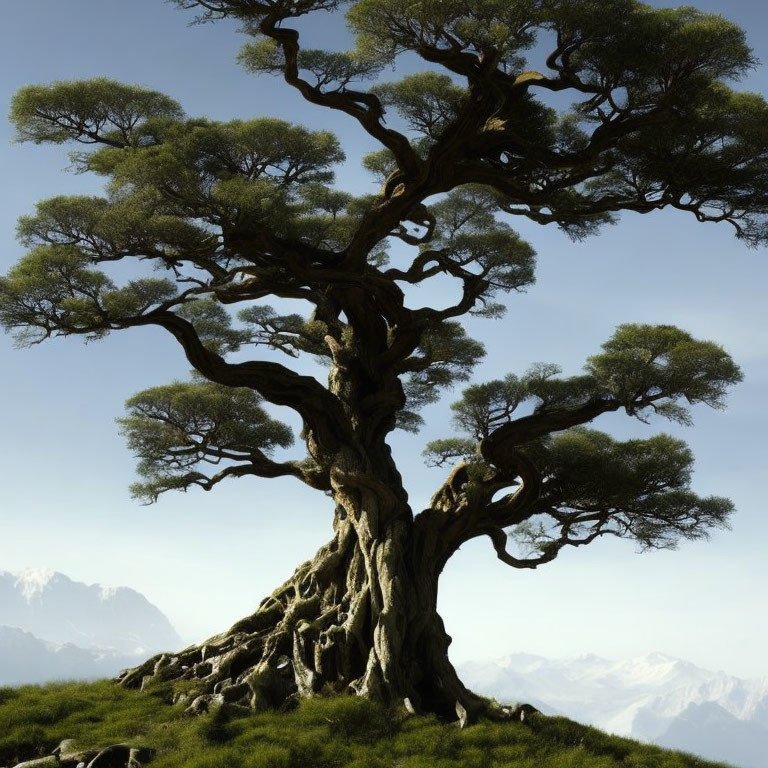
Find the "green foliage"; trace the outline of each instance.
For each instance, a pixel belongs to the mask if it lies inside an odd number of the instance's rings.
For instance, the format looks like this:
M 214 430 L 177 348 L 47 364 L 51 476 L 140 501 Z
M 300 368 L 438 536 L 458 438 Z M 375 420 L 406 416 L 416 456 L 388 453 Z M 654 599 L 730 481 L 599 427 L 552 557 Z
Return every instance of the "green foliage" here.
M 265 712 L 234 717 L 226 707 L 195 719 L 183 716 L 183 708 L 167 705 L 161 698 L 128 691 L 106 681 L 95 683 L 61 684 L 0 690 L 0 763 L 9 764 L 47 754 L 65 738 L 73 738 L 78 748 L 91 749 L 122 742 L 155 748 L 157 755 L 151 764 L 157 768 L 419 768 L 625 768 L 728 768 L 699 758 L 609 735 L 562 718 L 529 717 L 524 724 L 483 722 L 462 730 L 429 717 L 412 717 L 404 719 L 380 705 L 352 697 L 316 698 L 305 701 L 292 713 Z
M 704 220 L 732 222 L 738 235 L 754 245 L 766 237 L 766 101 L 755 94 L 734 93 L 726 84 L 745 74 L 756 63 L 740 28 L 720 16 L 690 8 L 659 9 L 636 0 L 560 2 L 477 0 L 462 2 L 439 0 L 415 3 L 404 0 L 358 0 L 347 15 L 361 52 L 390 59 L 407 50 L 464 77 L 492 102 L 494 108 L 466 154 L 481 156 L 499 175 L 499 187 L 510 195 L 507 210 L 543 223 L 554 221 L 576 239 L 591 234 L 623 208 L 648 211 L 670 205 L 692 212 Z M 572 109 L 558 114 L 535 98 L 544 90 L 569 88 L 576 98 Z M 557 36 L 543 73 L 528 69 L 525 52 L 538 40 L 550 39 Z M 568 183 L 562 165 L 566 156 L 580 169 Z M 527 204 L 521 182 L 542 193 Z M 586 166 L 599 155 L 604 167 L 598 172 Z M 408 104 L 431 100 L 426 95 L 412 94 Z M 467 108 L 457 123 L 473 119 Z M 503 185 L 505 177 L 514 191 Z
M 10 270 L 6 277 L 0 278 L 0 322 L 5 328 L 14 330 L 17 343 L 22 346 L 38 342 L 56 332 L 62 333 L 83 331 L 97 337 L 103 333 L 99 319 L 99 299 L 103 292 L 114 289 L 114 285 L 104 273 L 88 269 L 88 260 L 73 247 L 48 247 L 42 246 L 31 251 Z
M 348 19 L 359 40 L 360 48 L 385 52 L 391 56 L 402 50 L 449 49 L 481 53 L 495 50 L 508 70 L 523 69 L 526 61 L 520 55 L 534 44 L 537 30 L 556 30 L 564 46 L 573 46 L 567 65 L 585 81 L 607 79 L 613 84 L 630 88 L 630 100 L 638 102 L 660 88 L 670 89 L 682 81 L 737 77 L 754 63 L 742 30 L 718 15 L 704 13 L 688 6 L 672 9 L 657 9 L 635 0 L 620 0 L 608 4 L 591 0 L 579 2 L 536 2 L 532 0 L 472 0 L 468 2 L 437 0 L 415 3 L 404 0 L 359 0 L 349 10 Z M 658 80 L 659 71 L 667 75 L 666 83 Z
M 429 208 L 436 219 L 435 233 L 428 245 L 424 246 L 422 260 L 433 259 L 448 273 L 468 281 L 479 280 L 476 301 L 484 307 L 494 306 L 491 300 L 500 292 L 521 291 L 534 283 L 535 252 L 531 245 L 525 241 L 507 224 L 497 220 L 494 215 L 499 205 L 499 198 L 488 190 L 469 185 L 452 191 L 443 199 Z M 482 314 L 483 308 L 469 311 Z
M 450 463 L 454 463 L 459 460 L 468 461 L 477 456 L 477 443 L 473 440 L 455 437 L 436 440 L 428 443 L 422 454 L 425 458 L 427 465 L 432 467 L 443 466 Z
M 120 289 L 103 272 L 89 268 L 91 261 L 81 250 L 68 244 L 36 247 L 17 263 L 0 282 L 0 322 L 7 330 L 15 330 L 17 343 L 22 346 L 37 343 L 52 335 L 84 335 L 90 339 L 102 338 L 111 328 L 120 327 L 125 320 L 139 316 L 162 303 L 172 301 L 176 294 L 176 284 L 166 279 L 144 278 L 130 281 Z
M 714 408 L 723 408 L 725 395 L 729 387 L 742 380 L 742 372 L 723 348 L 709 341 L 699 341 L 677 328 L 665 325 L 658 326 L 627 324 L 619 327 L 610 340 L 603 345 L 603 353 L 590 358 L 584 368 L 602 391 L 620 401 L 631 415 L 638 415 L 641 409 L 650 408 L 658 414 L 682 423 L 690 423 L 689 412 L 676 401 L 683 400 L 690 404 L 703 403 Z
M 168 267 L 202 255 L 215 257 L 216 240 L 209 231 L 193 223 L 171 215 L 156 195 L 128 194 L 111 199 L 81 196 L 59 196 L 38 203 L 36 215 L 20 217 L 17 230 L 19 240 L 28 247 L 40 245 L 67 245 L 77 247 L 81 253 L 98 262 L 112 261 L 142 253 L 155 255 Z
M 597 395 L 596 384 L 590 376 L 579 376 L 561 379 L 555 377 L 561 372 L 559 366 L 548 364 L 537 364 L 521 377 L 510 374 L 503 379 L 470 386 L 463 391 L 462 398 L 451 406 L 454 413 L 454 424 L 462 431 L 472 435 L 478 440 L 487 437 L 502 424 L 511 422 L 517 415 L 516 410 L 526 402 L 533 402 L 535 411 L 541 412 L 556 408 L 571 408 L 585 403 Z
M 586 375 L 559 378 L 560 367 L 550 364 L 536 364 L 521 378 L 511 374 L 503 379 L 470 386 L 463 391 L 461 399 L 452 405 L 455 426 L 479 440 L 489 436 L 495 429 L 520 417 L 517 411 L 525 403 L 532 403 L 534 414 L 572 410 L 591 403 L 612 402 L 625 409 L 627 413 L 644 420 L 652 413 L 683 424 L 691 423 L 689 412 L 679 401 L 691 404 L 703 403 L 715 408 L 723 408 L 728 388 L 742 380 L 742 373 L 729 355 L 719 346 L 711 342 L 695 340 L 691 335 L 672 326 L 625 324 L 603 346 L 603 353 L 589 358 L 585 366 Z
M 327 131 L 311 131 L 271 117 L 251 120 L 221 123 L 199 120 L 170 124 L 163 130 L 160 144 L 128 153 L 108 147 L 97 151 L 83 161 L 89 170 L 113 176 L 113 189 L 130 192 L 141 190 L 145 195 L 158 197 L 168 211 L 183 219 L 190 217 L 203 219 L 213 225 L 236 224 L 246 215 L 259 222 L 274 216 L 286 217 L 290 215 L 294 187 L 298 185 L 332 181 L 333 175 L 330 166 L 343 160 L 344 156 L 335 137 Z
M 181 120 L 184 114 L 177 102 L 160 93 L 136 86 L 130 86 L 105 78 L 97 78 L 88 81 L 68 82 L 57 82 L 50 85 L 33 85 L 22 88 L 12 100 L 10 117 L 16 128 L 18 140 L 25 141 L 61 143 L 73 140 L 85 143 L 93 143 L 99 140 L 118 146 L 133 146 L 141 141 L 141 126 L 154 118 Z
M 336 90 L 344 88 L 353 82 L 372 78 L 380 72 L 382 64 L 377 58 L 364 55 L 357 51 L 337 52 L 309 49 L 300 49 L 297 58 L 297 67 L 312 76 L 315 87 L 329 88 Z M 244 45 L 238 57 L 239 62 L 250 72 L 257 73 L 282 74 L 285 66 L 285 57 L 281 48 L 273 39 L 265 39 Z
M 308 321 L 299 314 L 279 315 L 270 305 L 254 305 L 238 312 L 238 317 L 248 328 L 242 332 L 245 344 L 262 345 L 281 351 L 292 357 L 298 357 L 301 352 L 309 352 L 323 359 L 328 357 L 328 349 L 323 340 L 328 328 L 324 323 L 314 320 Z
M 472 0 L 460 2 L 456 0 L 425 0 L 416 4 L 405 0 L 358 0 L 348 11 L 347 18 L 352 28 L 357 34 L 360 48 L 391 57 L 403 50 L 418 50 L 420 45 L 438 48 L 453 46 L 474 51 L 495 48 L 508 66 L 520 65 L 521 60 L 519 53 L 533 45 L 535 37 L 531 30 L 531 20 L 538 16 L 538 3 L 533 0 Z
M 315 10 L 332 10 L 339 4 L 339 0 L 170 0 L 177 6 L 184 9 L 201 9 L 198 21 L 206 21 L 224 18 L 236 18 L 252 23 L 257 21 L 270 12 L 277 12 L 287 16 L 300 16 Z
M 607 5 L 594 2 L 582 3 L 553 3 L 545 14 L 547 22 L 566 35 L 566 39 L 586 39 L 586 44 L 579 47 L 570 64 L 590 82 L 606 77 L 626 88 L 628 102 L 645 103 L 662 95 L 684 96 L 683 87 L 705 87 L 714 79 L 733 79 L 743 75 L 755 62 L 741 29 L 719 15 L 705 13 L 690 6 L 660 9 L 632 0 L 622 0 Z M 659 80 L 659 71 L 666 75 L 666 81 Z
M 500 295 L 523 290 L 534 282 L 535 252 L 498 214 L 521 215 L 542 224 L 554 222 L 576 239 L 593 233 L 624 209 L 646 213 L 670 205 L 706 221 L 728 221 L 751 245 L 768 239 L 768 106 L 762 97 L 729 86 L 756 63 L 738 26 L 687 6 L 662 10 L 636 0 L 355 0 L 346 14 L 357 43 L 349 52 L 302 49 L 290 20 L 312 12 L 336 10 L 338 0 L 173 0 L 178 7 L 199 10 L 201 21 L 236 17 L 253 39 L 240 53 L 241 64 L 254 73 L 280 74 L 311 103 L 342 111 L 380 144 L 363 162 L 384 184 L 378 194 L 355 197 L 333 187 L 333 168 L 346 158 L 336 137 L 270 117 L 224 122 L 186 117 L 176 102 L 157 92 L 104 79 L 26 87 L 13 100 L 11 115 L 20 141 L 93 144 L 73 155 L 73 167 L 105 176 L 105 196 L 53 197 L 19 222 L 19 240 L 31 250 L 0 281 L 0 321 L 24 345 L 62 334 L 100 338 L 112 330 L 154 324 L 172 332 L 196 367 L 220 383 L 178 383 L 137 394 L 122 424 L 147 480 L 134 489 L 142 498 L 245 474 L 302 476 L 297 465 L 272 463 L 266 453 L 291 441 L 287 429 L 265 415 L 255 391 L 300 413 L 313 447 L 360 429 L 384 436 L 394 425 L 415 432 L 423 422 L 417 411 L 458 381 L 466 381 L 485 351 L 457 321 L 464 316 L 501 317 Z M 687 425 L 690 405 L 723 406 L 725 392 L 742 374 L 722 348 L 669 326 L 625 325 L 587 362 L 583 375 L 563 377 L 556 366 L 539 364 L 527 373 L 469 387 L 453 409 L 456 426 L 469 436 L 433 442 L 425 453 L 434 465 L 459 460 L 479 463 L 478 441 L 498 439 L 528 451 L 547 467 L 550 492 L 569 477 L 574 493 L 558 492 L 551 502 L 559 509 L 596 504 L 597 490 L 580 485 L 583 468 L 606 473 L 605 499 L 631 511 L 631 533 L 644 546 L 661 544 L 674 519 L 681 535 L 693 534 L 685 516 L 714 526 L 729 510 L 689 496 L 682 474 L 662 501 L 641 484 L 656 474 L 637 444 L 605 444 L 581 431 L 548 441 L 548 436 L 618 408 L 645 421 L 656 414 Z M 333 367 L 331 392 L 275 363 L 231 363 L 223 356 L 261 346 L 297 357 L 306 353 Z M 405 299 L 432 277 L 454 280 L 460 295 L 453 306 L 410 308 Z M 377 78 L 403 52 L 422 57 L 428 69 L 361 91 L 353 84 Z M 123 259 L 148 262 L 168 277 L 141 276 L 119 287 L 100 266 Z M 414 248 L 402 269 L 388 264 L 387 245 L 396 238 Z M 267 297 L 309 303 L 308 316 L 276 310 L 263 300 Z M 659 505 L 662 528 L 654 531 L 640 502 L 646 496 Z M 643 447 L 650 457 L 682 455 L 661 441 Z M 554 109 L 549 94 L 563 91 L 573 106 Z M 535 45 L 545 71 L 532 71 L 526 57 Z M 392 128 L 394 112 L 408 125 L 403 134 Z M 207 476 L 200 465 L 221 463 L 220 472 Z M 339 385 L 354 370 L 356 386 Z
M 239 349 L 241 344 L 248 340 L 249 336 L 246 332 L 238 330 L 232 328 L 232 318 L 223 306 L 212 298 L 203 298 L 192 300 L 181 306 L 177 311 L 177 315 L 192 323 L 198 336 L 203 343 L 216 352 L 235 351 Z
M 206 486 L 209 478 L 199 470 L 199 465 L 260 460 L 277 448 L 290 446 L 294 440 L 290 428 L 268 416 L 261 406 L 261 398 L 250 389 L 228 387 L 205 381 L 179 382 L 142 391 L 127 401 L 128 416 L 118 420 L 130 448 L 140 460 L 138 471 L 147 481 L 132 486 L 134 496 L 149 501 L 155 501 L 159 493 L 171 489 L 185 489 L 193 485 Z
M 410 373 L 404 384 L 408 409 L 418 409 L 439 399 L 439 389 L 452 386 L 456 381 L 467 380 L 473 368 L 485 354 L 484 345 L 468 337 L 463 327 L 457 322 L 445 321 L 432 326 L 423 333 L 416 355 L 403 364 Z
M 680 539 L 706 539 L 713 528 L 727 527 L 728 516 L 734 511 L 732 501 L 721 497 L 698 498 L 689 488 L 694 457 L 684 442 L 663 433 L 647 439 L 617 441 L 603 432 L 582 428 L 573 428 L 557 435 L 543 444 L 526 451 L 534 460 L 544 480 L 536 509 L 547 515 L 553 509 L 558 535 L 564 523 L 569 537 L 576 540 L 601 527 L 602 533 L 633 539 L 643 549 L 674 548 Z M 520 532 L 528 545 L 535 549 L 545 550 L 552 538 L 546 528 L 529 527 Z
M 372 90 L 385 105 L 394 107 L 413 130 L 436 139 L 447 126 L 456 119 L 466 98 L 466 90 L 456 86 L 448 76 L 429 71 L 410 75 L 395 83 L 377 85 Z
M 679 401 L 722 408 L 727 388 L 741 379 L 741 371 L 718 345 L 696 339 L 672 326 L 622 325 L 603 346 L 603 353 L 589 358 L 583 375 L 560 379 L 558 366 L 538 364 L 521 377 L 511 376 L 466 388 L 461 399 L 452 405 L 455 425 L 473 439 L 454 438 L 430 442 L 424 455 L 432 466 L 477 459 L 482 443 L 504 433 L 534 463 L 541 486 L 529 518 L 511 533 L 526 555 L 537 555 L 527 567 L 553 559 L 562 547 L 587 544 L 601 536 L 610 535 L 635 540 L 641 549 L 675 548 L 680 539 L 706 539 L 712 529 L 726 527 L 734 505 L 724 497 L 699 497 L 690 489 L 692 454 L 683 442 L 663 434 L 648 439 L 619 442 L 604 433 L 582 427 L 604 412 L 620 409 L 645 421 L 651 413 L 685 424 L 690 422 L 689 412 Z M 510 563 L 527 568 L 525 560 Z M 527 403 L 528 412 L 518 412 Z

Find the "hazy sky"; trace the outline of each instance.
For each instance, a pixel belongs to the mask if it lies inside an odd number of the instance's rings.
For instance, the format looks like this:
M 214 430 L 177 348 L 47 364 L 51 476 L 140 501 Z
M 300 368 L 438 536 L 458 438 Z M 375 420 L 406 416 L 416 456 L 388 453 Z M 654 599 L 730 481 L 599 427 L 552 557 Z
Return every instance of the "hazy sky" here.
M 471 331 L 485 339 L 489 354 L 474 376 L 477 381 L 524 370 L 535 361 L 557 362 L 573 374 L 621 322 L 670 323 L 723 344 L 745 370 L 746 380 L 733 392 L 727 412 L 696 411 L 692 430 L 613 417 L 594 424 L 623 437 L 663 431 L 684 435 L 696 453 L 695 491 L 731 496 L 739 507 L 732 530 L 670 552 L 636 555 L 630 542 L 605 541 L 563 554 L 556 562 L 530 573 L 499 564 L 487 539 L 472 541 L 449 564 L 441 581 L 440 608 L 453 639 L 452 656 L 458 661 L 524 651 L 549 655 L 598 654 L 616 658 L 655 649 L 742 676 L 768 676 L 764 639 L 768 636 L 765 482 L 768 466 L 766 398 L 768 394 L 768 256 L 763 248 L 750 251 L 734 239 L 728 226 L 701 225 L 679 213 L 627 217 L 598 236 L 575 246 L 556 230 L 528 224 L 519 227 L 539 253 L 538 281 L 527 294 L 513 296 L 505 320 L 473 322 Z M 14 350 L 11 339 L 0 335 L 0 378 L 4 439 L 0 444 L 0 571 L 47 566 L 82 581 L 135 587 L 158 605 L 191 642 L 220 630 L 249 611 L 331 536 L 329 500 L 291 480 L 239 480 L 212 492 L 165 495 L 156 506 L 142 507 L 128 497 L 134 462 L 113 424 L 126 398 L 139 389 L 187 376 L 187 365 L 178 347 L 158 329 L 124 331 L 87 347 L 77 339 L 55 340 L 26 351 Z M 339 185 L 360 192 L 374 189 L 357 160 L 372 145 L 354 123 L 306 104 L 274 79 L 247 76 L 233 60 L 243 39 L 231 24 L 186 27 L 189 16 L 158 0 L 28 0 L 5 7 L 0 34 L 0 100 L 5 106 L 20 85 L 102 75 L 158 89 L 178 99 L 189 114 L 224 119 L 271 114 L 338 132 L 349 159 L 338 175 Z M 11 143 L 11 126 L 0 121 L 0 273 L 23 253 L 13 237 L 16 218 L 54 194 L 99 193 L 98 179 L 64 173 L 67 150 Z M 416 511 L 424 507 L 441 478 L 441 471 L 424 469 L 419 453 L 427 440 L 449 435 L 450 395 L 424 412 L 428 425 L 419 436 L 401 435 L 392 440 Z M 725 14 L 745 27 L 758 56 L 768 62 L 768 18 L 755 0 L 709 0 L 698 7 Z M 339 42 L 337 28 L 323 19 L 311 25 L 316 44 Z M 768 70 L 760 68 L 741 87 L 768 93 Z

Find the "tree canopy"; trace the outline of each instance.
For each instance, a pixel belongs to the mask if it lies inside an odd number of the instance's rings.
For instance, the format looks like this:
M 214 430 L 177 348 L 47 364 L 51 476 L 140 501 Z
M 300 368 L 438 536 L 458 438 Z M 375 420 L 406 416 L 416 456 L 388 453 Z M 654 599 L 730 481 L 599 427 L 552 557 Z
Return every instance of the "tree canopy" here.
M 310 102 L 348 115 L 381 147 L 360 160 L 382 185 L 374 195 L 352 195 L 334 186 L 334 168 L 346 158 L 335 135 L 267 117 L 225 122 L 186 116 L 175 100 L 154 91 L 105 79 L 27 86 L 13 100 L 11 115 L 20 141 L 74 144 L 73 167 L 105 178 L 104 196 L 52 197 L 19 222 L 19 239 L 29 250 L 0 282 L 0 321 L 24 345 L 71 334 L 96 339 L 130 327 L 158 326 L 176 338 L 194 370 L 193 379 L 146 390 L 129 399 L 122 429 L 140 462 L 135 495 L 151 502 L 168 489 L 211 488 L 226 477 L 289 475 L 334 497 L 337 541 L 320 559 L 342 550 L 353 529 L 364 560 L 369 583 L 402 584 L 427 562 L 433 581 L 461 542 L 487 535 L 500 559 L 513 567 L 532 568 L 553 560 L 563 547 L 585 545 L 606 534 L 632 539 L 643 549 L 666 547 L 726 524 L 733 505 L 724 497 L 699 498 L 690 488 L 692 455 L 683 443 L 667 435 L 621 442 L 586 425 L 609 411 L 690 424 L 689 405 L 723 408 L 727 389 L 741 379 L 740 369 L 720 346 L 667 325 L 623 324 L 576 376 L 563 376 L 557 365 L 539 364 L 526 373 L 468 386 L 453 407 L 458 435 L 435 441 L 425 451 L 429 463 L 455 466 L 424 512 L 414 516 L 386 439 L 395 428 L 419 431 L 419 410 L 458 382 L 469 381 L 484 345 L 466 334 L 462 317 L 502 318 L 508 296 L 534 284 L 535 252 L 511 226 L 517 216 L 559 227 L 573 239 L 585 238 L 629 211 L 644 214 L 670 207 L 706 223 L 726 223 L 750 247 L 768 242 L 768 106 L 762 97 L 733 86 L 756 63 L 740 29 L 723 18 L 687 6 L 661 10 L 635 0 L 356 0 L 175 0 L 205 21 L 236 17 L 249 37 L 239 60 L 252 73 L 280 76 Z M 305 50 L 292 23 L 309 14 L 342 9 L 355 40 L 352 50 Z M 268 405 L 289 406 L 301 417 L 306 456 L 278 462 L 271 453 L 293 443 L 291 431 L 264 410 Z M 378 646 L 364 676 L 348 655 L 336 664 L 356 669 L 355 691 L 369 691 L 377 663 L 388 686 L 400 674 L 384 669 L 395 653 Z M 451 280 L 456 287 L 439 306 L 412 306 L 414 288 L 438 280 Z M 275 361 L 264 349 L 293 358 L 309 356 L 328 369 L 327 383 Z M 107 273 L 111 261 L 144 262 L 159 271 L 118 284 Z M 403 632 L 371 596 L 372 637 L 391 639 Z M 386 81 L 403 53 L 422 59 L 423 71 Z M 315 686 L 324 674 L 301 647 L 304 685 Z M 391 554 L 406 540 L 414 542 L 412 554 Z M 320 583 L 326 570 L 306 570 Z

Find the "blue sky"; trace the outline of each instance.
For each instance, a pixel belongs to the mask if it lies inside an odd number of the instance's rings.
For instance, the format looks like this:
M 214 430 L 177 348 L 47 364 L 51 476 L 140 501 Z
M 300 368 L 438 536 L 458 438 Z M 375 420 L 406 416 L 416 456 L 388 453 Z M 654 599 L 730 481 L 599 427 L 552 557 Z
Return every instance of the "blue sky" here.
M 473 321 L 471 332 L 485 341 L 489 353 L 474 377 L 479 381 L 522 370 L 535 361 L 557 362 L 573 374 L 621 322 L 671 323 L 723 344 L 745 370 L 745 382 L 734 391 L 727 412 L 696 411 L 692 430 L 609 417 L 595 425 L 623 437 L 666 430 L 685 436 L 698 456 L 694 484 L 697 492 L 730 495 L 738 506 L 732 532 L 716 532 L 711 541 L 682 545 L 679 551 L 636 555 L 630 542 L 603 542 L 562 555 L 556 562 L 533 572 L 514 571 L 499 563 L 486 540 L 471 542 L 449 564 L 441 582 L 440 604 L 458 661 L 524 651 L 556 656 L 591 652 L 615 658 L 656 649 L 743 676 L 768 675 L 763 641 L 768 634 L 765 494 L 762 485 L 768 466 L 766 395 L 768 391 L 768 258 L 764 248 L 749 251 L 736 241 L 727 226 L 701 225 L 681 214 L 663 213 L 647 217 L 627 216 L 597 237 L 575 246 L 556 230 L 515 222 L 540 254 L 536 283 L 527 294 L 512 296 L 503 322 Z M 139 389 L 186 376 L 188 368 L 178 348 L 157 329 L 123 332 L 88 347 L 75 339 L 53 341 L 26 351 L 14 350 L 10 337 L 0 337 L 0 390 L 5 405 L 0 450 L 0 570 L 16 571 L 28 566 L 56 568 L 79 580 L 138 588 L 165 611 L 190 641 L 220 630 L 249 611 L 331 535 L 328 500 L 289 480 L 240 480 L 208 494 L 165 495 L 156 506 L 142 507 L 128 497 L 134 462 L 113 424 L 126 398 Z M 6 8 L 0 34 L 0 102 L 5 105 L 21 85 L 102 75 L 159 89 L 179 100 L 189 114 L 222 119 L 270 114 L 338 132 L 349 160 L 338 174 L 339 185 L 358 192 L 374 189 L 356 161 L 371 145 L 355 124 L 307 104 L 275 79 L 250 77 L 233 61 L 242 40 L 232 24 L 185 27 L 190 17 L 157 0 L 26 0 Z M 13 235 L 15 220 L 39 200 L 56 194 L 99 193 L 99 180 L 65 173 L 66 149 L 11 143 L 11 126 L 0 120 L 0 272 L 22 255 Z M 396 437 L 393 442 L 415 510 L 423 507 L 443 475 L 424 468 L 419 455 L 425 441 L 449 434 L 450 395 L 424 412 L 428 424 L 421 435 Z M 768 20 L 754 0 L 708 1 L 698 7 L 725 14 L 745 27 L 758 56 L 768 63 Z M 315 44 L 338 44 L 338 29 L 322 18 L 309 29 Z M 768 93 L 768 69 L 759 68 L 742 87 Z

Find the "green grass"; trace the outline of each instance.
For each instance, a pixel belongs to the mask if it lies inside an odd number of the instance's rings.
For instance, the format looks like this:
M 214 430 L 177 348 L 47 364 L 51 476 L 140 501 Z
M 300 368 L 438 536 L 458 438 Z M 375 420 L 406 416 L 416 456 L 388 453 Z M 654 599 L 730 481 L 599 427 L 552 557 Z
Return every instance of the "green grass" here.
M 419 768 L 722 768 L 726 766 L 602 733 L 562 718 L 530 716 L 525 724 L 483 722 L 463 730 L 430 717 L 399 717 L 377 704 L 349 697 L 319 698 L 308 700 L 291 713 L 266 712 L 244 716 L 226 709 L 197 718 L 185 717 L 182 709 L 164 703 L 166 692 L 160 689 L 153 694 L 131 692 L 105 681 L 96 683 L 72 683 L 0 689 L 0 766 L 12 766 L 20 761 L 46 755 L 64 738 L 73 738 L 85 750 L 122 742 L 157 749 L 153 768 Z

